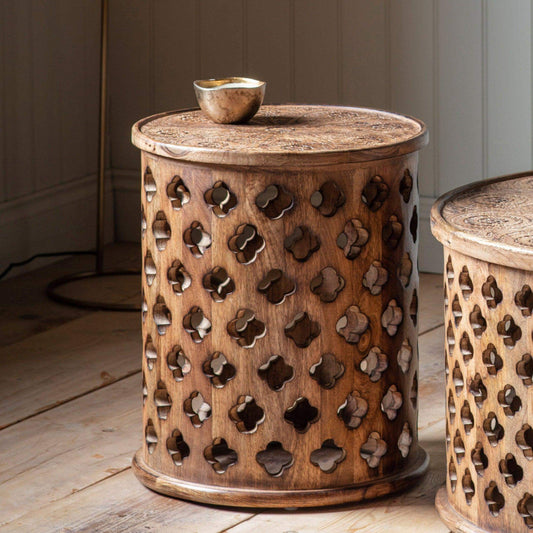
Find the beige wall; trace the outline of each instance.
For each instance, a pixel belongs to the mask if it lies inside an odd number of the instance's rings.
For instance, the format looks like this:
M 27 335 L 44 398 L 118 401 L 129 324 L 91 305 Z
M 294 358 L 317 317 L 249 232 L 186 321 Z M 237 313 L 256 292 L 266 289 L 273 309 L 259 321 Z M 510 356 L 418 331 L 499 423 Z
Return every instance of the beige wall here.
M 110 160 L 115 198 L 115 231 L 119 240 L 138 237 L 138 152 L 130 145 L 130 124 L 151 113 L 195 105 L 191 82 L 196 79 L 236 73 L 268 80 L 267 101 L 325 103 L 382 107 L 414 115 L 428 123 L 432 143 L 422 154 L 420 172 L 421 212 L 421 269 L 440 269 L 439 245 L 430 237 L 428 218 L 430 205 L 440 193 L 472 180 L 532 168 L 532 121 L 531 0 L 287 0 L 110 0 Z M 57 210 L 57 220 L 89 193 L 95 166 L 96 143 L 98 2 L 94 0 L 0 0 L 0 29 L 4 38 L 0 56 L 2 100 L 0 142 L 2 181 L 0 188 L 0 239 L 6 234 L 3 213 L 10 213 L 11 219 L 64 202 Z M 27 223 L 11 234 L 28 246 L 10 243 L 16 256 L 32 247 Z M 52 224 L 40 233 L 58 235 Z M 65 184 L 78 185 L 69 194 L 64 191 Z M 44 194 L 47 200 L 32 200 L 34 194 Z M 57 248 L 71 237 L 56 240 Z M 0 265 L 7 253 L 0 251 Z

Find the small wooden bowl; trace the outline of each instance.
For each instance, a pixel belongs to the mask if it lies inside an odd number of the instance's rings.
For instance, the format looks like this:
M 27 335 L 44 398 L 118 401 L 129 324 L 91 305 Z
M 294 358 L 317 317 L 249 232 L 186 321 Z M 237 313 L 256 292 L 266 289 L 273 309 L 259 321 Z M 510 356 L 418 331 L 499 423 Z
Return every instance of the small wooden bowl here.
M 204 113 L 214 122 L 226 124 L 247 122 L 257 113 L 263 101 L 266 86 L 266 82 L 248 78 L 238 77 L 231 77 L 218 79 L 197 80 L 193 83 L 198 104 Z

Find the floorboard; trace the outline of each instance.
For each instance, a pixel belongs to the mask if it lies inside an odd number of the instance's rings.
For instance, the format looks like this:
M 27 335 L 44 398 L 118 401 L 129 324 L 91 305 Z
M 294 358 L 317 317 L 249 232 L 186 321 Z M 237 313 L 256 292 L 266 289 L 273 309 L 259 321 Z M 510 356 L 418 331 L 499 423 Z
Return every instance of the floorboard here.
M 0 356 L 0 533 L 11 531 L 52 532 L 113 532 L 180 531 L 184 533 L 247 532 L 389 532 L 412 531 L 414 515 L 417 530 L 439 533 L 447 530 L 438 519 L 433 504 L 434 494 L 444 480 L 444 375 L 441 276 L 422 274 L 419 297 L 420 320 L 419 425 L 421 443 L 431 455 L 430 471 L 417 487 L 405 493 L 365 504 L 291 512 L 216 508 L 170 499 L 147 490 L 133 476 L 129 462 L 141 439 L 140 363 L 141 358 L 140 320 L 135 313 L 92 312 L 59 305 L 49 301 L 40 293 L 48 280 L 64 272 L 79 270 L 89 258 L 74 258 L 29 274 L 0 283 L 0 299 L 5 303 L 0 314 L 0 332 L 4 341 Z M 95 286 L 88 283 L 63 289 L 70 293 L 135 302 L 139 298 L 136 285 L 116 284 L 106 281 Z M 110 265 L 128 267 L 138 262 L 137 245 L 109 248 Z

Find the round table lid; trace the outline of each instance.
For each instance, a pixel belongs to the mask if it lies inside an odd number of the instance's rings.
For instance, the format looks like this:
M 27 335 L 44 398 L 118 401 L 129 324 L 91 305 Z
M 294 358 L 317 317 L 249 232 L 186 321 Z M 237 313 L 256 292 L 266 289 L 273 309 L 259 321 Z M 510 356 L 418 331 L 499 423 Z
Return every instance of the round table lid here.
M 194 162 L 231 165 L 278 166 L 312 166 L 359 162 L 393 157 L 417 151 L 427 143 L 427 130 L 423 123 L 410 117 L 372 109 L 328 106 L 294 105 L 264 105 L 249 123 L 236 125 L 215 124 L 199 110 L 182 110 L 159 114 L 141 120 L 132 127 L 132 143 L 142 150 L 175 159 Z
M 488 262 L 533 271 L 533 172 L 528 172 L 478 182 L 456 189 L 441 197 L 434 204 L 431 214 L 432 232 L 439 241 L 451 249 Z

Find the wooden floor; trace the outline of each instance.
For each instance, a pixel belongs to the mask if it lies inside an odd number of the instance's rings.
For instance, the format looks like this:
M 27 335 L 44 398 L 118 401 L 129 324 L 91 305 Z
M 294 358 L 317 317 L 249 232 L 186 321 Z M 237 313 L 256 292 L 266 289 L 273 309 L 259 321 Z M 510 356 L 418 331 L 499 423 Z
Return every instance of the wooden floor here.
M 445 478 L 444 419 L 444 370 L 441 277 L 436 275 L 422 275 L 420 293 L 420 442 L 431 455 L 430 471 L 417 487 L 408 492 L 369 503 L 290 512 L 247 509 L 226 509 L 194 504 L 161 496 L 146 489 L 133 476 L 130 466 L 131 458 L 141 441 L 141 344 L 139 316 L 135 313 L 91 312 L 55 304 L 43 295 L 46 283 L 59 275 L 91 267 L 91 257 L 77 257 L 0 283 L 0 525 L 0 532 L 138 532 L 155 531 L 256 533 L 353 532 L 448 532 L 447 528 L 440 522 L 434 507 L 434 495 Z M 137 279 L 111 279 L 85 282 L 64 291 L 97 298 L 111 298 L 113 294 L 121 301 L 137 301 Z M 111 266 L 138 267 L 140 253 L 135 245 L 115 245 L 108 249 L 106 258 Z

